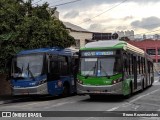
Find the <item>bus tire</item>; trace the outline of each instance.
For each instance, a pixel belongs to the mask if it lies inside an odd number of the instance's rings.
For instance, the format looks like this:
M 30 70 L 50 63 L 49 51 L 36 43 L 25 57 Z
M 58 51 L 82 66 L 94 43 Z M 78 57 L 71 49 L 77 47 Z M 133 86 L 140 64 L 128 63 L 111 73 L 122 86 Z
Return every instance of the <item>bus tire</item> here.
M 64 84 L 63 87 L 62 97 L 66 97 L 69 96 L 70 91 L 69 86 L 68 84 Z
M 142 80 L 141 91 L 145 90 L 144 89 L 144 79 Z
M 154 81 L 154 79 L 155 78 L 151 77 L 151 85 L 149 86 L 152 86 Z
M 89 98 L 93 100 L 97 98 L 97 96 L 95 95 L 89 95 L 91 97 Z

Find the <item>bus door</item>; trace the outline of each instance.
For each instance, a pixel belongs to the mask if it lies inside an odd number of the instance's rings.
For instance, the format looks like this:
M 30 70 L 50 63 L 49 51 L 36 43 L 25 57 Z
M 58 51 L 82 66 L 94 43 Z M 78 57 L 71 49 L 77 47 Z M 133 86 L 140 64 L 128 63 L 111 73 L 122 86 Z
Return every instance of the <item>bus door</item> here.
M 48 65 L 48 73 L 47 77 L 48 85 L 48 90 L 49 94 L 53 95 L 57 95 L 60 91 L 60 89 L 58 90 L 59 87 L 57 86 L 57 82 L 60 78 L 59 67 L 58 56 L 56 55 L 51 55 L 49 56 Z
M 146 62 L 148 63 L 148 85 L 152 84 L 151 83 L 151 65 L 150 61 Z
M 68 65 L 68 74 L 67 72 L 70 82 L 69 81 L 70 85 L 71 91 L 73 94 L 76 90 L 76 70 L 77 72 L 75 65 L 75 60 L 74 56 L 69 56 L 67 61 Z M 77 62 L 77 64 L 78 64 L 78 63 Z
M 78 57 L 73 56 L 72 58 L 71 71 L 72 75 L 74 76 L 74 80 L 75 88 L 76 90 L 76 83 L 77 75 L 79 67 L 79 61 Z
M 134 81 L 134 90 L 138 89 L 137 88 L 137 60 L 136 56 L 132 56 L 133 58 L 132 57 L 133 63 L 133 67 Z

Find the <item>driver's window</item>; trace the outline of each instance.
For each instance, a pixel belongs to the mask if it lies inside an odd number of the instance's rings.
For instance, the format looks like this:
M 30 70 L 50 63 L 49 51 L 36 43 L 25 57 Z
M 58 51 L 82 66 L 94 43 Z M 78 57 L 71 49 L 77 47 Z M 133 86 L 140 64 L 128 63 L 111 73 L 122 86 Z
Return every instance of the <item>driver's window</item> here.
M 59 75 L 59 65 L 58 61 L 50 61 L 50 67 L 49 65 L 50 71 L 49 76 L 49 80 L 55 80 L 59 79 L 60 75 L 59 77 L 60 73 Z
M 50 72 L 51 74 L 58 73 L 59 72 L 58 61 L 51 61 L 50 64 Z
M 49 67 L 48 65 L 49 69 L 49 75 L 48 73 L 49 77 L 48 75 L 49 79 L 50 80 L 52 80 L 50 81 L 55 80 L 59 78 L 59 63 L 57 58 L 59 57 L 55 55 L 50 55 L 49 58 Z

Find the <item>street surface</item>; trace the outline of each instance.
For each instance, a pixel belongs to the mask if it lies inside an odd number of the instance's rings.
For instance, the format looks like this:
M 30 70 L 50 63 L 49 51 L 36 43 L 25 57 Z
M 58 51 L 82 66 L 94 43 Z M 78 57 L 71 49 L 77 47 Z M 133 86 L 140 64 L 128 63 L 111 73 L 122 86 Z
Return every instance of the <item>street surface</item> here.
M 48 97 L 26 98 L 26 99 L 11 103 L 5 104 L 0 105 L 0 111 L 111 111 L 109 112 L 116 111 L 160 111 L 160 83 L 157 76 L 156 78 L 155 76 L 155 82 L 152 87 L 147 88 L 145 91 L 136 93 L 131 97 L 127 99 L 126 99 L 121 96 L 108 96 L 94 100 L 91 100 L 89 96 L 88 95 L 82 96 L 72 96 L 64 98 L 54 97 Z M 36 120 L 34 119 L 43 120 L 43 119 L 50 120 L 160 120 L 160 118 L 156 117 L 133 117 L 135 118 L 129 117 L 130 118 L 124 117 L 75 117 L 56 117 L 50 118 L 52 117 L 42 118 L 22 118 L 27 120 L 30 119 Z M 21 118 L 0 118 L 0 119 L 5 120 L 3 119 L 10 120 L 14 120 L 23 119 Z

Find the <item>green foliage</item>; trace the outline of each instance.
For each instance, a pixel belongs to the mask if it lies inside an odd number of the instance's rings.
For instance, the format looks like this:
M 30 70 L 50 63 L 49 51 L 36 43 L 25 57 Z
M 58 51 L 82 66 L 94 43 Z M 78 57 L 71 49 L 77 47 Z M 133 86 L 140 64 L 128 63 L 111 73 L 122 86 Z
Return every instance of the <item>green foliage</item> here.
M 49 3 L 44 3 L 43 5 L 39 6 L 32 6 L 31 1 L 25 2 L 22 0 L 1 0 L 0 3 L 0 55 L 0 72 L 5 71 L 7 70 L 11 56 L 15 55 L 18 52 L 22 50 L 46 47 L 59 46 L 64 47 L 68 47 L 74 44 L 75 44 L 75 42 L 74 38 L 70 36 L 63 23 L 54 17 L 53 16 L 55 9 L 48 10 Z

